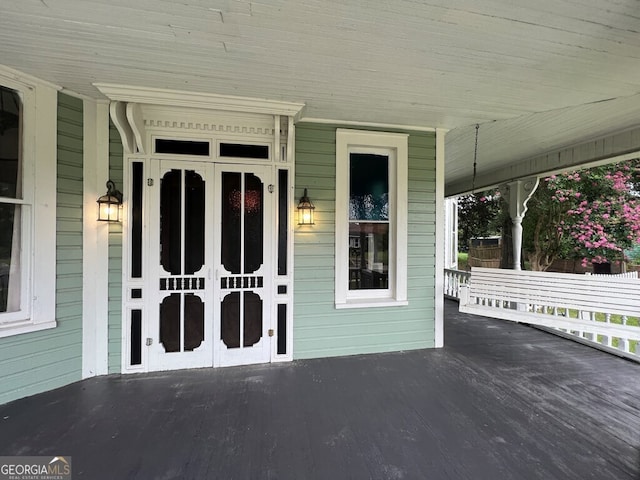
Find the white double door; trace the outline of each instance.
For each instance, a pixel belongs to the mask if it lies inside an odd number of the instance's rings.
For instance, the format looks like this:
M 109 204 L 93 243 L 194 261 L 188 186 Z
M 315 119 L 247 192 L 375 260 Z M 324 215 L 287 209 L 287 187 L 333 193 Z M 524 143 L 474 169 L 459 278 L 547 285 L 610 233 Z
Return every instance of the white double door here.
M 269 333 L 271 326 L 271 251 L 273 227 L 273 202 L 270 167 L 196 162 L 152 160 L 150 166 L 147 242 L 149 248 L 147 322 L 148 370 L 161 370 L 269 362 L 271 355 L 271 343 Z

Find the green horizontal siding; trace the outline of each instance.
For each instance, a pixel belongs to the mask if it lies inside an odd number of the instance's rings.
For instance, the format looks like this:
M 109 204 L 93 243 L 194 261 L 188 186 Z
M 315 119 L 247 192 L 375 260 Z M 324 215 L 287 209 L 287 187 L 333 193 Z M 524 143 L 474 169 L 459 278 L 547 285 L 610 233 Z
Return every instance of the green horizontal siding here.
M 122 223 L 109 223 L 109 257 L 108 294 L 108 373 L 121 373 L 122 331 L 123 315 L 122 302 Z M 118 190 L 123 191 L 123 149 L 120 136 L 114 125 L 110 122 L 109 135 L 109 177 L 115 183 Z
M 64 94 L 59 94 L 57 121 L 57 199 L 56 254 L 57 258 L 56 277 L 56 328 L 8 337 L 0 339 L 0 363 L 2 367 L 0 387 L 0 404 L 61 386 L 81 379 L 82 361 L 82 199 L 83 165 L 83 108 L 82 101 Z
M 306 186 L 316 207 L 314 228 L 297 228 L 294 239 L 295 247 L 294 352 L 294 358 L 306 358 L 391 351 L 433 347 L 435 322 L 435 134 L 428 132 L 409 132 L 408 199 L 408 306 L 336 310 L 334 306 L 335 242 L 335 193 L 336 129 L 340 125 L 301 124 L 296 126 L 296 197 L 300 196 Z

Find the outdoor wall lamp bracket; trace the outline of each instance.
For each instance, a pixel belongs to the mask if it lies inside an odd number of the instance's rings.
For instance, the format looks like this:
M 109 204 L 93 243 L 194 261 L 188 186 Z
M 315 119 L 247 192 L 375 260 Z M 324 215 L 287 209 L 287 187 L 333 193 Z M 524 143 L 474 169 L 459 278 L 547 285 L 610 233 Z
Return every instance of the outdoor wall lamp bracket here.
M 297 207 L 298 213 L 298 225 L 314 225 L 314 213 L 315 207 L 309 198 L 307 192 L 307 188 L 305 188 L 303 196 L 301 197 Z
M 123 200 L 123 194 L 117 190 L 113 181 L 109 180 L 106 183 L 107 193 L 99 198 L 97 201 L 98 205 L 98 221 L 116 222 L 120 222 L 120 212 Z

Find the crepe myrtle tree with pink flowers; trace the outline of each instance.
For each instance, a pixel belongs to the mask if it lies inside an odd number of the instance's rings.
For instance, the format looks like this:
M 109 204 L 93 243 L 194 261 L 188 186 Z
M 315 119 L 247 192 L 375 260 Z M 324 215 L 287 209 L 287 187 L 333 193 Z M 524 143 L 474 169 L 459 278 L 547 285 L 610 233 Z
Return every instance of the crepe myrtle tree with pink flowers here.
M 532 198 L 523 225 L 525 229 L 525 239 L 524 246 L 531 264 L 533 270 L 546 270 L 555 258 L 580 259 L 584 268 L 590 264 L 600 264 L 618 262 L 624 258 L 624 251 L 640 244 L 640 160 L 636 159 L 622 163 L 606 165 L 578 171 L 567 172 L 545 178 Z

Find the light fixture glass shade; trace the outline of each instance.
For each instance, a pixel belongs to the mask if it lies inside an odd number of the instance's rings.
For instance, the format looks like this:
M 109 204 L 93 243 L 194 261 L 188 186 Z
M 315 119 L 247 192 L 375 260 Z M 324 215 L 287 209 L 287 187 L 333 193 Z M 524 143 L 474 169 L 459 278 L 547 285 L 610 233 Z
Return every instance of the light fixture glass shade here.
M 107 193 L 99 198 L 97 201 L 98 205 L 98 221 L 116 222 L 120 222 L 120 212 L 123 198 L 122 193 L 117 190 L 114 183 L 110 180 L 106 183 L 107 189 Z
M 303 196 L 300 201 L 297 207 L 298 213 L 298 225 L 314 225 L 314 213 L 315 207 L 312 203 L 308 197 L 307 193 L 307 189 L 305 188 Z

